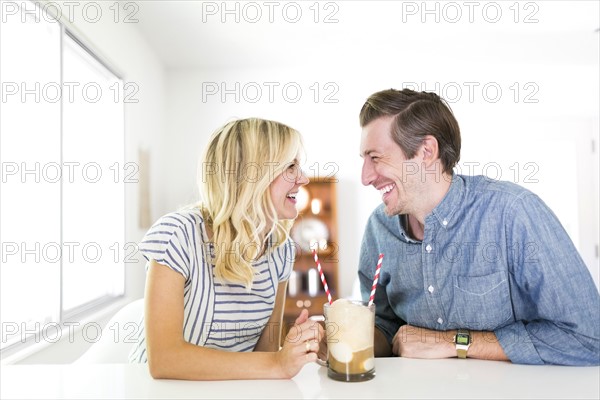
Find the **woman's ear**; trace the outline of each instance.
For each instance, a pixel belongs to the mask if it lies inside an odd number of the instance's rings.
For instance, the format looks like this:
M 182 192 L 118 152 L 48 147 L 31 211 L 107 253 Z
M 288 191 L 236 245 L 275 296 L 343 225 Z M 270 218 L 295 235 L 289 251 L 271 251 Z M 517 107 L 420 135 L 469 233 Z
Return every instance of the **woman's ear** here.
M 431 167 L 439 158 L 439 151 L 438 142 L 436 138 L 432 135 L 428 135 L 423 138 L 422 145 L 420 150 L 422 157 L 423 162 L 426 168 Z

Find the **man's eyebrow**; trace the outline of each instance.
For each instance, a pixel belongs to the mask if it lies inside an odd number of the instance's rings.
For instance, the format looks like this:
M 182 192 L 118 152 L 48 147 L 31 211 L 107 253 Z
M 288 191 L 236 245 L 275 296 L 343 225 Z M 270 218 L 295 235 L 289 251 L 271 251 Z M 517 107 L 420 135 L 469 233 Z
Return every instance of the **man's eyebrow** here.
M 375 150 L 369 149 L 367 150 L 366 150 L 359 154 L 359 155 L 362 159 L 364 156 L 368 156 L 372 153 L 376 151 Z

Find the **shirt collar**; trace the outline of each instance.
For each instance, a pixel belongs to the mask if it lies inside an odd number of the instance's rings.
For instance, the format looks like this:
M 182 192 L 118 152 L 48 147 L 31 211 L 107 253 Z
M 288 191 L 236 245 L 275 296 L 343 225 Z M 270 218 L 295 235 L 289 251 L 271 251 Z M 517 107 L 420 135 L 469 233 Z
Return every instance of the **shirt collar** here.
M 463 179 L 460 175 L 453 174 L 451 184 L 448 191 L 440 203 L 432 210 L 431 214 L 426 217 L 426 222 L 432 223 L 437 222 L 442 228 L 446 229 L 456 222 L 453 218 L 463 200 L 465 192 L 465 184 Z
M 407 234 L 405 227 L 409 226 L 408 225 L 407 215 L 405 214 L 400 214 L 397 219 L 398 223 L 399 231 L 402 241 L 403 240 L 408 243 L 421 243 L 421 241 L 419 240 L 414 239 Z

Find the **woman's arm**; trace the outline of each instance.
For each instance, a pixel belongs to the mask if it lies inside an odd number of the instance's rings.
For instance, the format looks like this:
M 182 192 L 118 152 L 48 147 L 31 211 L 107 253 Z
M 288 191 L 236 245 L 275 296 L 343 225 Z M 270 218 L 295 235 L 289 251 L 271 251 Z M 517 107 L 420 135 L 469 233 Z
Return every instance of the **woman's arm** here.
M 184 277 L 167 267 L 152 260 L 150 264 L 146 283 L 145 324 L 149 368 L 152 376 L 158 378 L 197 380 L 248 379 L 259 379 L 290 378 L 297 374 L 306 363 L 315 361 L 317 357 L 314 352 L 307 353 L 304 341 L 314 338 L 315 330 L 310 328 L 315 322 L 308 320 L 299 325 L 301 336 L 292 341 L 286 340 L 281 351 L 273 352 L 259 352 L 239 353 L 216 350 L 194 345 L 185 341 L 183 337 L 184 300 Z
M 259 339 L 255 347 L 254 351 L 259 351 L 274 352 L 279 350 L 281 345 L 281 337 L 283 318 L 288 281 L 281 281 L 278 286 L 274 308 L 270 318 L 267 324 L 263 330 Z

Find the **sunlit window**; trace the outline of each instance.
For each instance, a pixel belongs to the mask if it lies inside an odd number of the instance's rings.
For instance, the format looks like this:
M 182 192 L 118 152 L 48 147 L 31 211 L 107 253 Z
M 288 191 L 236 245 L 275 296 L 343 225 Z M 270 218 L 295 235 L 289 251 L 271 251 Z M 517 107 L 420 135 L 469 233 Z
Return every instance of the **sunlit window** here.
M 0 79 L 1 83 L 0 142 L 1 185 L 0 194 L 0 290 L 1 348 L 39 340 L 49 329 L 67 321 L 72 323 L 87 310 L 124 293 L 124 188 L 128 171 L 124 162 L 124 111 L 120 79 L 79 42 L 58 22 L 36 16 L 35 12 L 18 12 L 3 16 L 0 29 Z M 26 1 L 11 4 L 21 9 L 35 10 L 36 5 Z

